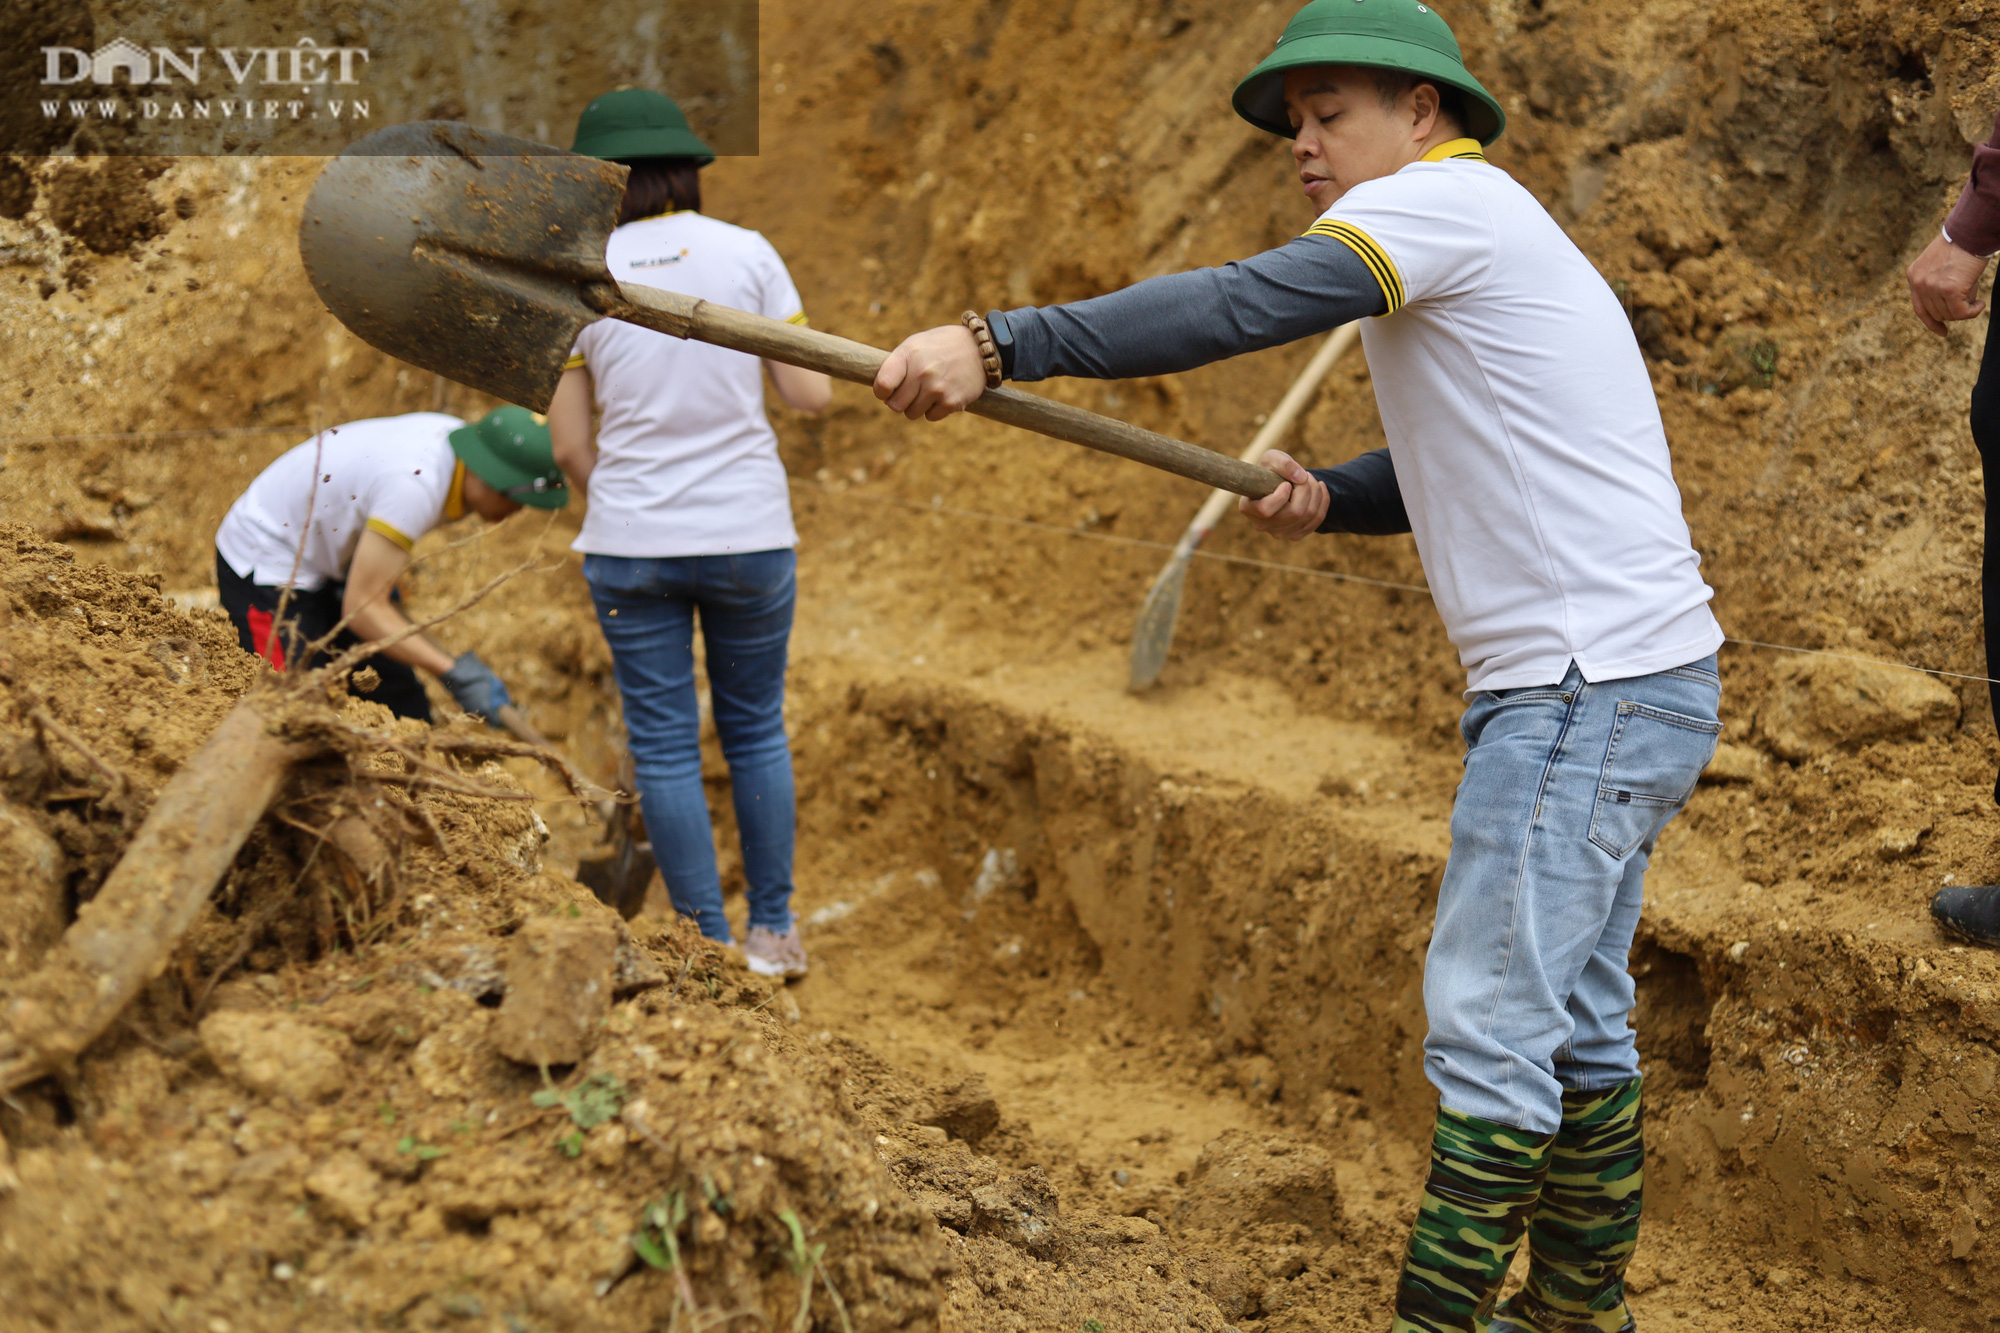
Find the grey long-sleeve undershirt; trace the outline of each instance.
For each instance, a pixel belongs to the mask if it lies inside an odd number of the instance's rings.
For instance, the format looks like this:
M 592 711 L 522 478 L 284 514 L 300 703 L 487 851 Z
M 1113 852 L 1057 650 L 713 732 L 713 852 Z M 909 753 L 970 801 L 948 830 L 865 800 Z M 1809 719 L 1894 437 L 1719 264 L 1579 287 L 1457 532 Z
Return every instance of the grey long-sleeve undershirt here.
M 1304 236 L 1243 261 L 1145 280 L 1114 293 L 1066 305 L 1012 310 L 1000 315 L 1012 340 L 1009 377 L 1024 382 L 1054 377 L 1125 378 L 1182 371 L 1239 354 L 1283 344 L 1387 311 L 1387 300 L 1371 271 L 1345 243 L 1324 236 Z M 1318 531 L 1386 535 L 1411 531 L 1388 449 L 1376 450 L 1333 468 L 1309 470 L 1330 488 L 1330 508 Z
M 1236 355 L 1288 343 L 1388 309 L 1380 284 L 1356 253 L 1340 241 L 1326 236 L 1302 236 L 1280 247 L 1230 264 L 1148 279 L 1107 295 L 1065 305 L 1006 311 L 1003 316 L 1013 344 L 1009 377 L 1024 382 L 1056 377 L 1123 378 L 1179 372 Z

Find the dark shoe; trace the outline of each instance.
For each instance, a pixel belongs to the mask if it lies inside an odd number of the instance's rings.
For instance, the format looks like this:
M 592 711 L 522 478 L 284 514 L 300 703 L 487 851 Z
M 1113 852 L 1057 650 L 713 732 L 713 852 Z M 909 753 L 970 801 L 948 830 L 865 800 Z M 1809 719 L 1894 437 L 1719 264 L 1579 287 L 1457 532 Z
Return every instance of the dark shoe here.
M 1931 915 L 1947 934 L 1981 945 L 2000 945 L 2000 886 L 1948 886 L 1936 893 L 1931 901 Z

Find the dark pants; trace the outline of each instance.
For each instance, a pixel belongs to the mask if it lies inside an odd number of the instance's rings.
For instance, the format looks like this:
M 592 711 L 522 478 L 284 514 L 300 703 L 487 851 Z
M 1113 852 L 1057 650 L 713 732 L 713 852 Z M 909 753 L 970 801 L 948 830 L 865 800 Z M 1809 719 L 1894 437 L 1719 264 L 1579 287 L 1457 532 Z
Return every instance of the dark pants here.
M 312 591 L 294 591 L 285 606 L 285 620 L 281 626 L 275 619 L 283 589 L 243 579 L 218 552 L 215 569 L 220 603 L 235 624 L 243 649 L 264 658 L 279 670 L 309 669 L 361 641 L 345 628 L 319 653 L 307 653 L 307 646 L 326 636 L 341 619 L 345 583 L 330 583 Z M 383 704 L 398 716 L 430 722 L 433 716 L 424 688 L 413 667 L 378 654 L 365 659 L 359 666 L 373 666 L 380 684 L 366 693 L 349 686 L 351 693 Z M 391 600 L 400 603 L 400 595 L 392 591 Z
M 1982 596 L 1987 676 L 2000 676 L 2000 333 L 1995 333 L 2000 321 L 1990 318 L 1980 373 L 1972 395 L 1970 414 L 1971 433 L 1981 457 L 1986 507 L 1984 552 L 1982 562 Z M 2000 726 L 2000 685 L 1988 684 L 1996 723 Z M 2000 803 L 2000 781 L 1996 781 L 1995 800 Z

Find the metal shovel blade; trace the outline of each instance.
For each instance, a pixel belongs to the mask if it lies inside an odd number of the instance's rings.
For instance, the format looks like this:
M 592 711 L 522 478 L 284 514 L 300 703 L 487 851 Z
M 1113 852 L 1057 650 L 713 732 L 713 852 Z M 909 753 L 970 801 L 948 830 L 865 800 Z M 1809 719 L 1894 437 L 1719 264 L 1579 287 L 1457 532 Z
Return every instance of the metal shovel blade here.
M 580 863 L 576 876 L 597 898 L 629 920 L 642 910 L 651 881 L 657 869 L 655 857 L 650 844 L 625 837 L 616 841 L 610 854 L 586 859 Z
M 1186 579 L 1193 552 L 1191 545 L 1183 542 L 1157 576 L 1147 595 L 1136 621 L 1130 653 L 1128 689 L 1133 692 L 1145 691 L 1157 683 L 1167 661 L 1174 638 Z
M 361 138 L 328 164 L 313 188 L 301 220 L 300 253 L 314 288 L 329 310 L 365 342 L 406 362 L 535 411 L 546 411 L 578 331 L 601 316 L 580 295 L 583 284 L 612 282 L 602 257 L 623 196 L 626 167 L 456 122 L 428 121 L 393 126 Z

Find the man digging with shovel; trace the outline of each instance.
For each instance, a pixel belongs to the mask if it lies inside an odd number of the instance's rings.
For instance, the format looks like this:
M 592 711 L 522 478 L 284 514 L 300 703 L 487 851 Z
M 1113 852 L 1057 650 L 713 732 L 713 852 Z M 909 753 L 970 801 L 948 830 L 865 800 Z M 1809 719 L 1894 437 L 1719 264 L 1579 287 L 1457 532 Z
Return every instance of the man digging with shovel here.
M 1238 264 L 1158 278 L 1076 305 L 995 312 L 910 337 L 883 363 L 874 387 L 893 410 L 939 420 L 1003 380 L 1169 374 L 1367 318 L 1362 333 L 1393 464 L 1341 475 L 1339 504 L 1324 481 L 1276 450 L 1262 461 L 1286 483 L 1243 509 L 1257 528 L 1295 541 L 1314 531 L 1381 530 L 1401 498 L 1445 626 L 1468 672 L 1465 767 L 1425 973 L 1426 1071 L 1440 1093 L 1430 1172 L 1396 1299 L 1394 1330 L 1542 1333 L 1633 1328 L 1622 1275 L 1636 1242 L 1644 1155 L 1627 956 L 1641 908 L 1643 871 L 1662 828 L 1683 806 L 1714 750 L 1720 685 L 1714 655 L 1723 640 L 1692 550 L 1647 369 L 1617 298 L 1535 199 L 1482 155 L 1505 127 L 1502 109 L 1465 68 L 1447 24 L 1419 0 L 1313 0 L 1234 93 L 1234 108 L 1254 125 L 1287 137 L 1318 219 L 1302 238 Z M 1524 1233 L 1532 1255 L 1527 1287 L 1495 1315 L 1497 1291 Z
M 389 637 L 409 626 L 394 589 L 418 540 L 436 526 L 474 512 L 493 523 L 527 506 L 560 509 L 569 497 L 543 420 L 521 407 L 499 407 L 472 425 L 447 414 L 423 412 L 359 421 L 328 429 L 288 451 L 267 467 L 228 511 L 216 536 L 219 601 L 236 626 L 243 649 L 268 659 L 278 670 L 311 668 L 318 661 L 300 661 L 308 646 L 348 620 L 321 655 Z M 431 721 L 430 705 L 416 668 L 437 676 L 461 708 L 497 727 L 510 696 L 501 680 L 471 651 L 454 656 L 426 635 L 417 633 L 365 660 L 378 679 L 365 694 L 402 717 Z

